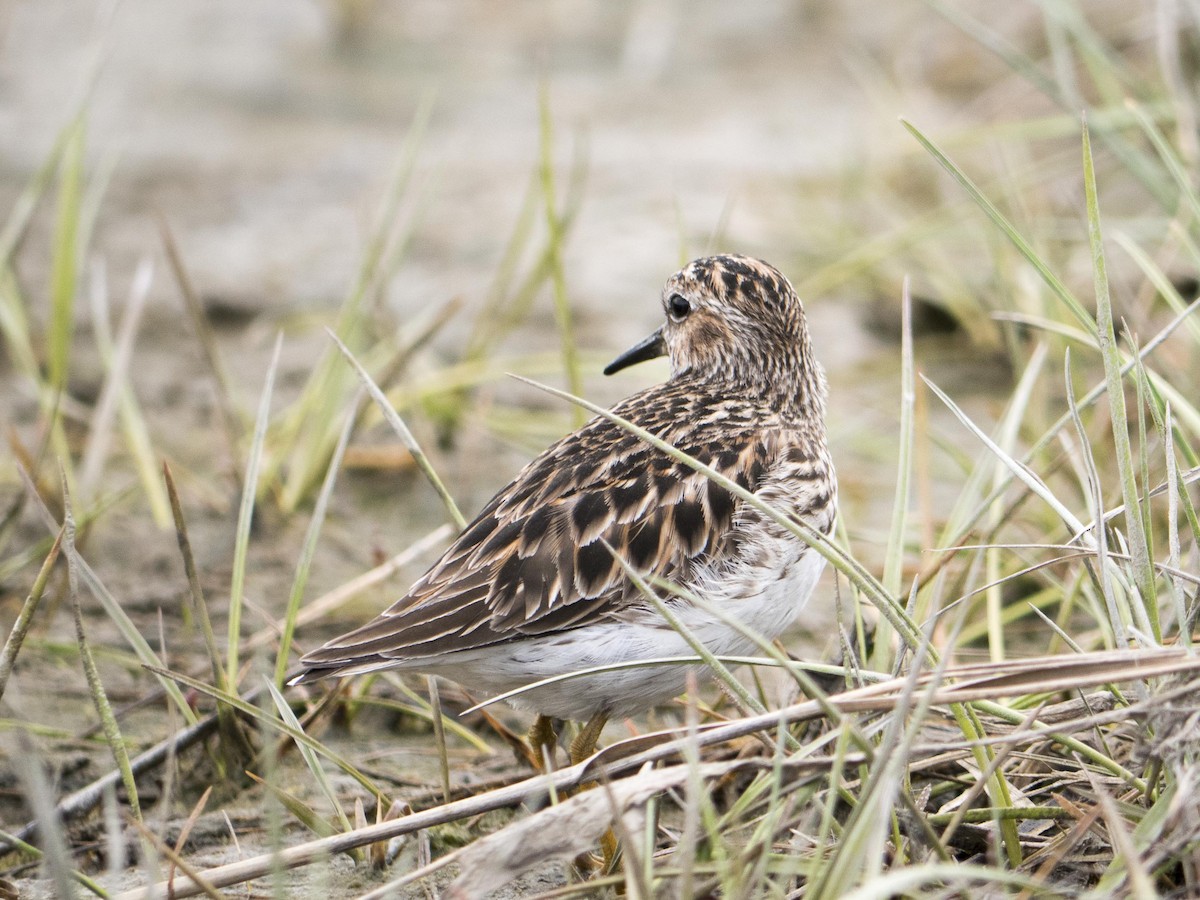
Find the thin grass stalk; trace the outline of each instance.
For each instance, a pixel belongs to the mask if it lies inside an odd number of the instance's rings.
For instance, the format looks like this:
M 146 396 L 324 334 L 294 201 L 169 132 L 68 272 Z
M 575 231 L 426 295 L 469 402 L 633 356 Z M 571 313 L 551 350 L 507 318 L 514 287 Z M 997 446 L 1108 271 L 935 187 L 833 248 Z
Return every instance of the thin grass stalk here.
M 1126 602 L 1123 612 L 1117 601 L 1117 592 L 1113 584 L 1109 559 L 1108 532 L 1103 523 L 1104 507 L 1101 484 L 1089 438 L 1075 403 L 1070 366 L 1070 352 L 1065 355 L 1064 366 L 1068 410 L 1072 413 L 1081 450 L 1080 455 L 1084 465 L 1086 493 L 1095 511 L 1094 548 L 1097 562 L 1095 576 L 1101 591 L 1107 616 L 1106 620 L 1100 622 L 1116 647 L 1128 647 L 1130 643 L 1128 629 L 1129 608 Z
M 143 665 L 161 667 L 161 661 L 127 613 L 107 589 L 96 573 L 73 545 L 67 545 L 64 541 L 63 550 L 69 560 L 76 560 L 79 576 L 102 606 Z M 53 517 L 26 470 L 18 465 L 18 472 L 39 516 L 50 533 L 57 534 L 61 526 Z M 161 678 L 160 683 L 189 724 L 196 722 L 198 717 L 171 679 Z
M 982 192 L 976 185 L 943 151 L 912 124 L 902 117 L 901 123 L 926 150 L 966 191 L 971 198 L 1005 235 L 1019 252 L 1033 267 L 1052 292 L 1064 305 L 1088 334 L 1096 334 L 1096 325 L 1091 316 L 1014 226 Z
M 1116 346 L 1111 299 L 1109 291 L 1098 205 L 1098 199 L 1088 126 L 1085 116 L 1082 122 L 1083 167 L 1088 220 L 1088 231 L 1091 248 L 1097 305 L 1096 333 L 1105 370 L 1116 458 L 1126 510 L 1125 523 L 1133 561 L 1134 580 L 1140 595 L 1141 607 L 1148 619 L 1153 639 L 1161 645 L 1162 637 L 1159 620 L 1155 576 L 1149 560 L 1148 543 L 1138 495 L 1128 430 L 1120 354 Z
M 50 388 L 58 393 L 66 389 L 74 324 L 74 306 L 78 267 L 81 251 L 77 241 L 83 180 L 85 125 L 82 117 L 74 121 L 68 131 L 59 168 L 59 188 L 52 256 L 50 296 L 50 314 L 47 349 L 48 379 Z
M 1083 534 L 1087 530 L 1082 523 L 1049 489 L 1042 480 L 1023 463 L 1017 460 L 1007 453 L 977 426 L 970 419 L 944 392 L 928 379 L 922 376 L 926 384 L 960 421 L 981 440 L 990 451 L 1005 463 L 1014 476 L 1024 484 L 1026 488 L 1045 502 L 1075 534 Z
M 81 662 L 91 698 L 100 720 L 105 738 L 123 783 L 132 815 L 140 822 L 142 817 L 135 778 L 133 774 L 127 748 L 101 680 L 85 634 L 79 592 L 78 557 L 75 551 L 75 524 L 72 511 L 69 492 L 66 487 L 64 474 L 63 492 L 65 509 L 62 536 L 63 547 L 67 552 L 69 601 L 72 609 Z
M 603 544 L 636 588 L 655 608 L 670 628 L 678 634 L 711 669 L 742 710 L 757 714 L 763 714 L 767 711 L 759 702 L 733 675 L 729 670 L 658 596 L 650 585 L 606 540 Z
M 95 496 L 110 448 L 114 417 L 119 399 L 124 392 L 137 331 L 153 277 L 153 266 L 149 259 L 143 259 L 139 264 L 134 276 L 115 346 L 108 323 L 110 308 L 106 286 L 101 275 L 96 276 L 91 293 L 96 336 L 108 373 L 93 411 L 88 430 L 89 438 L 80 468 L 78 491 L 86 499 Z M 152 501 L 152 510 L 157 514 L 157 507 Z
M 245 699 L 182 673 L 147 665 L 147 669 L 165 678 L 171 679 L 219 702 L 227 704 L 246 717 L 315 750 L 374 795 L 378 796 L 384 794 L 372 780 L 342 757 L 301 730 L 294 728 Z M 254 690 L 247 697 L 259 697 L 262 693 Z
M 34 581 L 29 594 L 23 604 L 0 654 L 0 697 L 3 697 L 8 681 L 39 604 L 49 577 L 58 558 L 65 531 L 65 524 L 58 534 Z
M 199 297 L 193 285 L 174 235 L 165 217 L 160 214 L 157 219 L 161 241 L 170 267 L 183 300 L 196 337 L 200 345 L 215 392 L 228 459 L 237 484 L 241 483 L 237 450 L 243 431 L 242 421 L 216 341 Z
M 548 259 L 556 319 L 560 330 L 563 364 L 569 391 L 577 395 L 583 394 L 582 383 L 573 326 L 573 319 L 566 287 L 565 274 L 562 256 L 564 233 L 557 209 L 553 152 L 553 134 L 548 89 L 544 84 L 539 94 L 540 166 L 539 171 L 545 218 L 548 234 Z M 584 412 L 579 406 L 573 406 L 573 427 L 579 428 L 584 422 Z
M 1174 444 L 1172 438 L 1172 408 L 1168 405 L 1165 411 L 1165 427 L 1161 429 L 1167 476 L 1168 500 L 1167 524 L 1168 530 L 1168 565 L 1177 569 L 1181 568 L 1181 547 L 1178 530 L 1180 498 L 1180 488 Z M 1176 621 L 1176 633 L 1180 642 L 1190 650 L 1192 646 L 1191 630 L 1187 625 L 1187 611 L 1183 592 L 1177 579 L 1172 578 L 1168 580 L 1175 609 Z M 3 683 L 0 681 L 0 695 L 3 691 Z
M 355 411 L 359 408 L 364 392 L 360 389 L 351 405 L 341 432 L 332 454 L 306 533 L 297 565 L 283 620 L 274 673 L 274 686 L 282 688 L 288 669 L 290 653 L 296 623 L 318 541 L 343 457 L 355 424 Z
M 175 524 L 177 541 L 183 561 L 189 589 L 189 599 L 192 614 L 200 625 L 202 636 L 213 674 L 213 684 L 224 685 L 228 683 L 206 601 L 191 547 L 181 503 L 172 473 L 168 464 L 165 460 L 162 465 L 163 476 Z
M 337 796 L 321 764 L 317 754 L 309 742 L 297 741 L 296 746 L 319 790 L 333 810 L 345 833 L 354 829 L 338 801 Z M 303 733 L 303 727 L 278 689 L 270 679 L 264 678 L 265 686 L 280 718 L 290 729 Z
M 333 331 L 326 331 L 345 358 L 351 365 L 378 406 L 385 419 L 397 434 L 412 455 L 418 467 L 430 482 L 441 499 L 456 527 L 460 530 L 466 526 L 467 521 L 409 428 L 368 373 L 341 339 Z
M 912 335 L 910 281 L 905 276 L 902 289 L 900 403 L 899 437 L 896 485 L 889 534 L 885 552 L 882 585 L 890 596 L 899 597 L 902 589 L 901 579 L 905 554 L 913 460 L 914 408 L 915 402 L 914 358 Z M 878 670 L 885 671 L 892 668 L 891 629 L 883 619 L 877 627 L 872 664 Z
M 241 623 L 248 549 L 264 443 L 270 417 L 270 408 L 275 378 L 281 350 L 283 336 L 281 332 L 276 339 L 261 395 L 243 487 L 236 530 L 228 615 L 226 669 L 229 681 L 221 686 L 234 693 L 233 681 L 238 677 L 241 634 Z

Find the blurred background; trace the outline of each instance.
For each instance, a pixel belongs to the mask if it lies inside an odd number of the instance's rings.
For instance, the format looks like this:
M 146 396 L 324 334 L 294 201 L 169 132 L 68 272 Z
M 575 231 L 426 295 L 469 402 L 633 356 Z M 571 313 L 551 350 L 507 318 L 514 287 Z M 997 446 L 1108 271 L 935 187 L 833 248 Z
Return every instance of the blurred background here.
M 1029 187 L 1019 212 L 1057 224 L 1064 210 L 1082 226 L 1077 116 L 1105 91 L 1087 57 L 1100 45 L 1130 78 L 1156 77 L 1167 36 L 1194 30 L 1194 8 L 1172 2 L 842 3 L 765 0 L 731 8 L 719 2 L 291 2 L 8 2 L 0 10 L 0 208 L 12 209 L 43 168 L 44 184 L 13 265 L 35 325 L 45 324 L 56 256 L 55 151 L 69 133 L 83 165 L 75 318 L 86 335 L 97 307 L 82 296 L 100 275 L 119 310 L 140 260 L 156 266 L 133 379 L 139 398 L 165 415 L 214 402 L 197 382 L 201 355 L 162 252 L 164 223 L 223 346 L 241 400 L 257 396 L 273 333 L 285 329 L 284 379 L 298 380 L 324 348 L 321 329 L 354 291 L 374 247 L 387 257 L 368 285 L 377 333 L 413 327 L 451 300 L 462 304 L 432 338 L 441 363 L 499 353 L 508 368 L 550 378 L 555 367 L 512 358 L 560 348 L 553 296 L 568 302 L 587 394 L 608 403 L 655 376 L 644 371 L 610 382 L 594 379 L 603 363 L 655 324 L 663 278 L 689 257 L 723 249 L 762 256 L 785 270 L 806 300 L 833 388 L 832 426 L 843 466 L 865 463 L 844 488 L 847 501 L 876 497 L 894 470 L 872 433 L 894 430 L 901 281 L 908 274 L 918 301 L 918 330 L 959 332 L 927 356 L 967 391 L 1007 378 L 1001 333 L 990 320 L 996 234 L 897 120 L 902 115 L 987 175 Z M 521 429 L 509 470 L 452 473 L 470 509 L 569 420 Z M 69 367 L 78 394 L 95 393 L 103 370 L 84 340 Z M 154 433 L 164 452 L 183 459 L 206 442 L 185 424 Z M 487 445 L 512 421 L 474 411 L 453 421 Z M 17 387 L 8 414 L 30 420 L 30 396 Z M 543 260 L 551 230 L 560 279 L 550 278 Z M 512 390 L 474 372 L 465 380 L 504 393 Z M 524 391 L 525 406 L 548 404 Z

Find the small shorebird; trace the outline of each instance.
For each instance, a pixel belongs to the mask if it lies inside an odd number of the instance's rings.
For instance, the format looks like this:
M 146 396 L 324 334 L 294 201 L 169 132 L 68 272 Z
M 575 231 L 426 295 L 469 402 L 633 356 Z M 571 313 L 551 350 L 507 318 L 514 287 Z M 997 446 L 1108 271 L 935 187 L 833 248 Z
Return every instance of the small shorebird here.
M 292 683 L 390 668 L 448 677 L 474 691 L 498 694 L 550 677 L 608 664 L 695 655 L 627 575 L 616 556 L 647 580 L 664 579 L 684 590 L 663 598 L 687 628 L 716 656 L 753 653 L 755 642 L 685 597 L 690 593 L 718 607 L 764 638 L 775 639 L 801 612 L 824 566 L 823 557 L 747 503 L 604 417 L 597 417 L 549 447 L 498 493 L 409 592 L 375 619 L 302 657 L 303 671 Z M 695 260 L 668 280 L 661 296 L 666 323 L 605 368 L 605 374 L 666 354 L 672 363 L 670 380 L 628 397 L 612 411 L 711 467 L 782 512 L 827 534 L 836 516 L 836 480 L 826 445 L 824 421 L 825 380 L 813 353 L 801 302 L 786 278 L 766 262 L 725 254 Z M 588 721 L 570 749 L 573 763 L 591 753 L 607 717 L 630 715 L 684 692 L 689 673 L 707 667 L 682 665 L 627 668 L 565 680 L 524 692 L 510 702 L 540 714 L 531 734 L 536 759 L 542 743 L 553 747 L 552 718 Z

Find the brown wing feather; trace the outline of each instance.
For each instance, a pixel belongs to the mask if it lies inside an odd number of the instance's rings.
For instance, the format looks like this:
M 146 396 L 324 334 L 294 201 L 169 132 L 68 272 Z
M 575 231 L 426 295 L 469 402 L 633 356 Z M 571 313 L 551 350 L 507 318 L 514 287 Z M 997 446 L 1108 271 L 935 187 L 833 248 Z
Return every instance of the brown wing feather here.
M 422 657 L 560 630 L 614 613 L 632 600 L 637 593 L 605 543 L 645 577 L 668 577 L 718 551 L 729 538 L 739 502 L 727 491 L 601 417 L 543 452 L 494 498 L 407 595 L 373 621 L 304 657 L 303 664 L 326 669 L 378 660 Z M 770 411 L 758 411 L 753 420 L 731 422 L 716 398 L 706 404 L 703 392 L 675 380 L 622 402 L 614 411 L 636 420 L 639 411 L 656 410 L 636 423 L 672 443 L 687 437 L 681 448 L 752 491 L 768 466 L 761 424 Z

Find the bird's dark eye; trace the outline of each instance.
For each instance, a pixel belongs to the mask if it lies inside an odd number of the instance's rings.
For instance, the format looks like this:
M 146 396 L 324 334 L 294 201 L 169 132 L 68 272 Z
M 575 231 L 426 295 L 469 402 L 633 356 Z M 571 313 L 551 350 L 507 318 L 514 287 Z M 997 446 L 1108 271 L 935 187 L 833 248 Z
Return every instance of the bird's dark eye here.
M 685 297 L 677 293 L 670 296 L 667 303 L 669 317 L 675 322 L 681 322 L 690 313 L 692 308 L 691 304 Z

